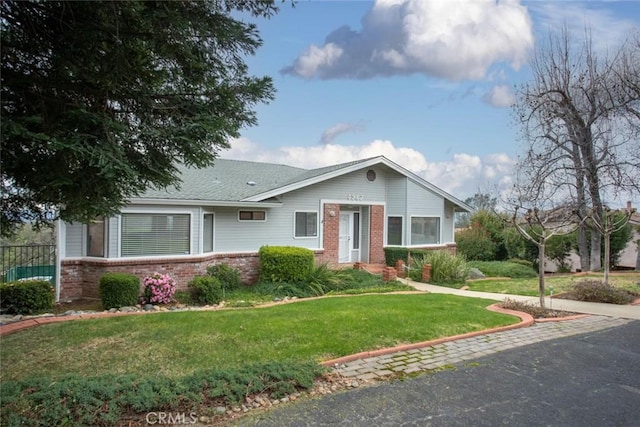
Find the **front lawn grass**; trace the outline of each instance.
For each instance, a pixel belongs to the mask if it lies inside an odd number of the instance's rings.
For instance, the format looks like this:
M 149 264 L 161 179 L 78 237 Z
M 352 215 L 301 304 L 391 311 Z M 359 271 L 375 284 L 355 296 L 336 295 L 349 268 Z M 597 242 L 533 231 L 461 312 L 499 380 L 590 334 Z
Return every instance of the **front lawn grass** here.
M 87 376 L 134 374 L 141 377 L 161 375 L 171 378 L 182 377 L 203 369 L 232 369 L 251 364 L 279 361 L 320 361 L 364 351 L 417 342 L 515 323 L 518 319 L 512 316 L 491 312 L 485 309 L 493 301 L 436 294 L 411 294 L 407 295 L 371 295 L 315 299 L 270 307 L 215 311 L 195 311 L 151 314 L 76 321 L 45 325 L 0 338 L 1 381 L 35 377 L 60 378 L 68 374 Z
M 539 295 L 538 286 L 538 277 L 533 278 L 503 279 L 487 279 L 472 281 L 468 281 L 464 284 L 471 290 L 476 291 L 520 295 L 535 296 Z M 600 273 L 589 273 L 587 274 L 567 274 L 547 275 L 545 278 L 545 294 L 550 296 L 552 288 L 554 296 L 561 293 L 570 291 L 576 283 L 587 280 L 602 280 L 604 274 Z M 624 289 L 635 292 L 639 290 L 638 283 L 640 283 L 640 273 L 636 272 L 614 272 L 610 274 L 610 283 L 615 286 Z

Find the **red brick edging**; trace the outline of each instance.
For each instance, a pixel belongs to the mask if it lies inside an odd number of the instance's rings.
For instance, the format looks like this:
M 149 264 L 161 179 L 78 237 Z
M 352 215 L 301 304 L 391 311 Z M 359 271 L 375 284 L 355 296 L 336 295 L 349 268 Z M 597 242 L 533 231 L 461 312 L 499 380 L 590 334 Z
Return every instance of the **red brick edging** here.
M 533 317 L 527 313 L 510 310 L 501 308 L 497 303 L 487 307 L 488 310 L 500 313 L 509 314 L 519 317 L 522 320 L 516 324 L 504 326 L 447 337 L 422 342 L 403 345 L 377 350 L 358 353 L 326 361 L 320 363 L 322 366 L 329 367 L 338 364 L 347 363 L 356 360 L 370 357 L 374 357 L 402 351 L 422 348 L 456 340 L 465 338 L 469 338 L 481 335 L 525 327 L 531 326 L 534 322 Z
M 124 312 L 106 313 L 102 312 L 81 314 L 75 315 L 62 316 L 42 317 L 23 320 L 3 325 L 0 325 L 0 336 L 2 336 L 45 324 L 62 322 L 76 320 L 109 317 L 113 317 L 129 315 L 134 315 L 151 314 L 151 312 L 139 311 L 134 312 Z

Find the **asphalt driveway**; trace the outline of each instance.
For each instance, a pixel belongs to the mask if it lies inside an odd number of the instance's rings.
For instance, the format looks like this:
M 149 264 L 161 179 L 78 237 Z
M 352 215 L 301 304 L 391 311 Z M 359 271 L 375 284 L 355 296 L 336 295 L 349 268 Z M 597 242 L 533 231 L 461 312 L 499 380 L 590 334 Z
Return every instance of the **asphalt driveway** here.
M 640 426 L 640 321 L 633 321 L 625 325 L 605 330 L 548 341 L 517 348 L 457 364 L 454 368 L 389 382 L 280 407 L 268 412 L 262 412 L 239 421 L 242 426 L 488 426 L 506 425 L 517 426 Z

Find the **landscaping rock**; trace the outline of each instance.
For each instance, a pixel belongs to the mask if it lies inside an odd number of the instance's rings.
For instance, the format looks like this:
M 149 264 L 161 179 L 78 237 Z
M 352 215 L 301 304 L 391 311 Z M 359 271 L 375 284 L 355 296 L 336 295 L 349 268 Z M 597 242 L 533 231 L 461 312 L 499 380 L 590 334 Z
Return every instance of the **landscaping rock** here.
M 471 268 L 469 271 L 467 279 L 471 280 L 483 279 L 486 277 L 479 269 L 475 268 Z
M 125 307 L 120 307 L 119 311 L 122 312 L 137 312 L 138 310 L 138 308 L 131 306 L 123 306 Z
M 2 324 L 11 323 L 15 321 L 13 315 L 2 314 L 1 316 L 0 314 L 0 324 Z

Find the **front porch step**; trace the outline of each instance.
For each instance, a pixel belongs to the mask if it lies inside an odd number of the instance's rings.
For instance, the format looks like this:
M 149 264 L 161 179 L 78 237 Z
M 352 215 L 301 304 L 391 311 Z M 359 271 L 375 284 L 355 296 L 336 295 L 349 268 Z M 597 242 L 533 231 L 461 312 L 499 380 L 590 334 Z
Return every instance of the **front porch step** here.
M 365 270 L 373 274 L 382 274 L 383 270 L 386 266 L 385 264 L 365 264 Z

